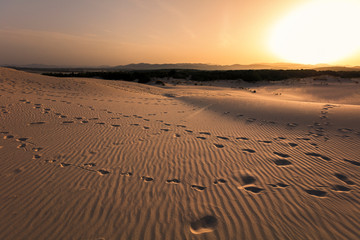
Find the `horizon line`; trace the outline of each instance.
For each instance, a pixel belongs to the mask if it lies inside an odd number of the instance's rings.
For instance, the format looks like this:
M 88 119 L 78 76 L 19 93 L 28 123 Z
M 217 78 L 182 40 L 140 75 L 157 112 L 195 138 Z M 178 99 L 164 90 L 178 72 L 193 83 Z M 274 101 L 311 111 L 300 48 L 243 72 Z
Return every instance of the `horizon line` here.
M 123 67 L 131 65 L 194 65 L 217 66 L 222 67 L 241 66 L 245 66 L 268 65 L 287 65 L 291 66 L 295 65 L 304 66 L 327 67 L 336 67 L 355 68 L 359 68 L 360 65 L 340 65 L 334 64 L 334 65 L 326 63 L 310 64 L 295 63 L 287 62 L 265 62 L 246 64 L 237 63 L 229 64 L 216 64 L 212 63 L 190 62 L 164 63 L 159 63 L 137 62 L 132 63 L 115 65 L 109 65 L 105 64 L 101 65 L 72 65 L 50 64 L 39 63 L 23 64 L 1 64 L 0 67 L 13 67 L 36 68 L 42 67 L 47 68 L 106 68 Z

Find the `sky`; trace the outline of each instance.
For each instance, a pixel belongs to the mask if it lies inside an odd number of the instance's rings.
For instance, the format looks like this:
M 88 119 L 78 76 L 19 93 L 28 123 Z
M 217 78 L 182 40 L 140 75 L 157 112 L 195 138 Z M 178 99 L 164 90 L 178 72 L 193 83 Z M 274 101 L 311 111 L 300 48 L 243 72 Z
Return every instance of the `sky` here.
M 305 4 L 316 0 L 168 0 L 16 0 L 0 0 L 0 64 L 37 64 L 85 66 L 116 65 L 145 62 L 150 63 L 202 63 L 226 65 L 231 64 L 272 63 L 296 60 L 298 58 L 288 59 L 275 52 L 270 43 L 277 25 L 288 15 Z M 360 54 L 354 50 L 352 55 L 342 59 L 330 59 L 328 62 L 346 65 L 360 65 Z M 346 28 L 356 29 L 360 22 L 347 24 Z M 286 38 L 283 33 L 277 36 L 281 39 Z

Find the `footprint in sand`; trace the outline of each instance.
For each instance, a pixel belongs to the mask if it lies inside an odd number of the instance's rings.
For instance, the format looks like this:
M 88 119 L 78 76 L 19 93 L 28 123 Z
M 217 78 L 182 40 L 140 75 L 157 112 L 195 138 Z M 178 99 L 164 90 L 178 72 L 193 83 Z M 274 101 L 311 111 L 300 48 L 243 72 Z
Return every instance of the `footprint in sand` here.
M 278 186 L 282 188 L 285 188 L 289 186 L 288 184 L 282 183 L 277 183 Z
M 235 139 L 240 140 L 245 140 L 243 141 L 250 140 L 248 138 L 244 137 L 238 137 Z
M 227 183 L 227 180 L 220 178 L 221 179 L 216 179 L 214 182 L 214 184 L 222 184 Z
M 344 159 L 344 161 L 357 166 L 360 166 L 360 162 L 350 160 Z
M 44 148 L 38 147 L 36 148 L 32 148 L 33 151 L 36 152 L 40 151 Z
M 217 148 L 224 148 L 224 145 L 220 144 L 215 144 L 214 142 L 214 146 Z
M 257 193 L 255 194 L 259 193 L 264 190 L 264 189 L 254 186 L 250 186 L 243 188 L 247 191 L 249 191 L 253 193 Z
M 353 181 L 349 180 L 347 176 L 342 174 L 336 173 L 334 175 L 335 177 L 349 185 L 354 185 L 355 183 Z
M 102 175 L 106 175 L 110 173 L 109 171 L 102 169 L 98 170 L 97 169 L 98 174 Z
M 208 132 L 200 132 L 198 133 L 202 135 L 206 135 L 210 136 L 212 134 Z
M 120 174 L 120 175 L 125 176 L 131 176 L 134 174 L 131 172 L 123 172 L 121 173 Z
M 224 140 L 229 140 L 229 138 L 220 136 L 217 136 L 217 138 Z
M 287 166 L 292 164 L 291 162 L 285 159 L 275 159 L 277 160 L 273 160 L 276 165 L 279 166 Z
M 252 149 L 242 149 L 243 152 L 251 153 L 255 153 L 256 151 Z
M 191 130 L 184 130 L 189 133 L 193 133 L 193 131 Z
M 150 182 L 154 180 L 153 178 L 145 176 L 142 176 L 141 179 L 145 182 Z
M 204 137 L 195 137 L 202 140 L 206 140 L 206 138 Z
M 40 125 L 45 124 L 45 122 L 32 122 L 28 125 Z
M 167 182 L 165 183 L 172 184 L 179 184 L 180 182 L 180 180 L 178 179 L 170 179 L 165 181 Z
M 282 153 L 277 152 L 273 152 L 274 154 L 283 158 L 289 158 L 290 156 L 290 155 Z
M 52 160 L 45 160 L 46 163 L 53 163 L 57 161 L 54 159 Z
M 110 126 L 115 127 L 117 127 L 115 128 L 120 127 L 120 125 L 114 124 Z
M 308 141 L 312 139 L 308 138 L 297 138 L 297 140 L 301 140 Z
M 71 124 L 75 122 L 73 121 L 64 121 L 61 123 L 66 124 Z
M 25 138 L 17 138 L 16 140 L 20 142 L 23 142 L 29 139 L 27 138 L 23 137 Z
M 351 189 L 345 186 L 341 185 L 336 185 L 331 188 L 335 191 L 342 192 L 349 192 Z
M 84 163 L 83 166 L 86 167 L 94 167 L 97 165 L 94 163 Z
M 256 119 L 254 118 L 249 118 L 245 120 L 247 121 L 245 122 L 247 122 L 251 123 L 256 121 Z
M 309 190 L 304 190 L 305 192 L 313 196 L 322 197 L 326 196 L 327 192 L 319 190 L 311 189 L 307 189 Z
M 196 185 L 191 185 L 191 188 L 198 191 L 202 191 L 206 189 L 207 188 L 202 186 Z
M 199 234 L 206 233 L 214 231 L 218 223 L 218 221 L 216 217 L 209 215 L 208 215 L 201 218 L 190 223 L 190 231 L 194 234 Z
M 27 144 L 23 143 L 18 146 L 16 147 L 20 149 L 22 148 L 25 148 L 27 146 L 25 145 Z M 25 151 L 26 151 L 26 150 L 25 149 Z
M 3 139 L 13 139 L 15 137 L 12 135 L 8 135 L 3 137 L 5 138 Z
M 33 159 L 38 159 L 42 157 L 39 155 L 33 155 Z
M 298 144 L 294 143 L 289 143 L 288 142 L 289 146 L 294 147 L 298 146 Z
M 330 158 L 317 153 L 309 152 L 310 153 L 305 153 L 305 155 L 310 156 L 317 157 L 327 161 L 328 161 L 332 160 Z
M 343 133 L 349 133 L 353 132 L 353 130 L 348 128 L 342 128 L 337 130 Z
M 60 163 L 60 167 L 64 168 L 65 167 L 71 166 L 71 164 L 67 163 Z
M 259 143 L 264 143 L 268 144 L 272 143 L 272 141 L 264 140 L 258 140 Z

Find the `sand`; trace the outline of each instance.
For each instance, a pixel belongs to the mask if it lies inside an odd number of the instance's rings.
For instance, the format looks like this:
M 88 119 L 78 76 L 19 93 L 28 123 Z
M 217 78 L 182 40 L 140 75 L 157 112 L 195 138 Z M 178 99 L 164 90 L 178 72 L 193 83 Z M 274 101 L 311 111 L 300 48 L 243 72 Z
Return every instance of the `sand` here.
M 4 68 L 0 69 L 0 239 L 340 239 L 359 239 L 360 193 L 360 88 L 357 80 L 341 80 L 331 77 L 290 80 L 274 83 L 249 84 L 238 81 L 204 83 L 204 87 L 179 80 L 170 80 L 163 86 L 147 85 L 131 82 L 90 79 L 53 78 Z

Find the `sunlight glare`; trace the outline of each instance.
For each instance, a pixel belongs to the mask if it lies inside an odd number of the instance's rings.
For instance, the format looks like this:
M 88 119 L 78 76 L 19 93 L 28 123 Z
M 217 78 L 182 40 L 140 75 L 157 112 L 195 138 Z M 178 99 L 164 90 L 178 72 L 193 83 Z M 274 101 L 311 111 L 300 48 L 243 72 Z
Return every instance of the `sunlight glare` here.
M 331 63 L 349 57 L 357 52 L 360 48 L 360 32 L 357 27 L 360 23 L 360 1 L 356 0 L 321 0 L 306 4 L 292 12 L 280 21 L 274 29 L 270 38 L 270 47 L 273 52 L 284 60 L 296 63 L 310 64 L 325 63 Z

